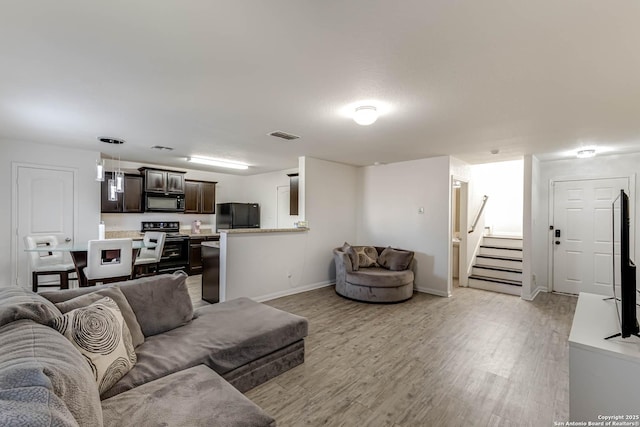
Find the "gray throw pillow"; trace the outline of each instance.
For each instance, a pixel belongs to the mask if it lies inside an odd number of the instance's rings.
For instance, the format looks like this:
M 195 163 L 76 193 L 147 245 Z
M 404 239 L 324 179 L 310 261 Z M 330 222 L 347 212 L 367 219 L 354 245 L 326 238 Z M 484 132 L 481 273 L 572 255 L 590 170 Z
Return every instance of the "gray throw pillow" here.
M 378 254 L 376 249 L 372 246 L 355 246 L 353 247 L 358 257 L 358 265 L 360 268 L 375 267 L 379 266 L 377 260 Z
M 400 271 L 408 269 L 414 256 L 414 252 L 410 251 L 400 250 L 387 247 L 382 252 L 378 258 L 378 262 L 380 266 L 389 270 L 394 271 Z
M 11 322 L 23 319 L 29 319 L 43 325 L 48 325 L 51 320 L 63 314 L 51 302 L 34 292 L 17 286 L 10 286 L 8 287 L 0 287 L 0 327 Z
M 138 322 L 137 318 L 128 301 L 118 286 L 100 289 L 89 294 L 82 295 L 66 301 L 54 304 L 62 314 L 66 313 L 77 308 L 88 306 L 104 297 L 108 297 L 115 301 L 119 308 L 130 331 L 134 348 L 145 342 L 145 338 Z
M 119 286 L 135 313 L 143 334 L 147 337 L 158 334 L 177 328 L 192 320 L 193 316 L 193 307 L 186 283 L 187 276 L 183 271 L 172 274 L 157 275 L 120 283 Z
M 352 270 L 354 271 L 358 271 L 359 265 L 358 256 L 355 251 L 354 249 L 349 243 L 345 242 L 342 247 L 341 250 L 348 256 L 352 266 Z
M 93 372 L 100 395 L 110 388 L 134 366 L 137 360 L 127 325 L 116 302 L 107 296 L 88 306 L 75 309 L 54 320 L 51 325 L 68 339 L 84 357 Z

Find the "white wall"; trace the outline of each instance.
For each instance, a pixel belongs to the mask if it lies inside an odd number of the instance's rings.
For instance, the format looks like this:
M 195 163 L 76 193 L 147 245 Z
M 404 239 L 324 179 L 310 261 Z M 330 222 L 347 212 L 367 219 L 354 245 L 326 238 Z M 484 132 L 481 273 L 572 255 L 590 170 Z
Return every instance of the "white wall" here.
M 538 177 L 538 163 L 536 158 L 528 154 L 524 159 L 524 175 L 523 198 L 523 231 L 522 235 L 523 239 L 523 260 L 521 297 L 526 300 L 532 300 L 537 292 L 532 289 L 534 285 L 532 282 L 533 245 L 534 215 L 537 205 L 537 185 L 535 181 Z
M 537 181 L 539 209 L 534 211 L 534 253 L 535 257 L 533 269 L 538 285 L 548 290 L 550 284 L 550 279 L 548 273 L 549 262 L 548 258 L 550 249 L 549 228 L 549 199 L 550 195 L 549 184 L 551 180 L 612 177 L 629 177 L 640 173 L 640 153 L 621 155 L 599 156 L 589 159 L 576 159 L 540 162 L 540 175 Z M 634 230 L 638 230 L 639 220 L 637 202 L 640 196 L 638 186 L 635 184 L 635 193 L 631 195 L 631 208 L 633 219 Z M 639 238 L 635 237 L 635 253 L 640 254 Z
M 78 212 L 78 225 L 79 235 L 74 237 L 79 240 L 87 240 L 97 238 L 98 230 L 97 225 L 100 219 L 100 183 L 95 181 L 95 163 L 100 157 L 99 152 L 93 151 L 71 149 L 43 144 L 38 144 L 20 141 L 0 140 L 0 199 L 7 201 L 11 201 L 13 185 L 11 177 L 13 163 L 25 163 L 70 168 L 76 171 L 79 201 Z M 0 205 L 0 224 L 4 225 L 0 230 L 0 236 L 5 243 L 0 248 L 0 286 L 6 286 L 11 284 L 11 249 L 10 244 L 13 230 L 11 230 L 13 205 L 9 202 Z
M 279 186 L 289 186 L 291 180 L 286 174 L 299 172 L 297 168 L 293 169 L 243 177 L 240 183 L 244 189 L 244 200 L 238 200 L 244 202 L 256 202 L 260 204 L 261 222 L 261 228 L 278 228 L 277 220 L 278 212 L 277 199 L 278 195 L 277 191 Z
M 304 173 L 301 185 L 304 185 L 304 219 L 308 221 L 310 229 L 309 234 L 309 245 L 307 251 L 309 258 L 308 267 L 304 273 L 303 282 L 308 284 L 335 281 L 335 269 L 332 250 L 347 241 L 355 241 L 357 229 L 358 171 L 358 167 L 306 157 L 301 159 L 300 174 Z
M 523 160 L 510 161 L 484 164 L 472 166 L 474 190 L 475 194 L 485 194 L 489 196 L 485 211 L 485 226 L 491 227 L 492 234 L 522 236 L 523 196 Z
M 450 231 L 450 158 L 446 156 L 361 168 L 360 173 L 361 188 L 358 232 L 356 244 L 363 245 L 392 246 L 414 251 L 417 264 L 415 283 L 416 289 L 442 296 L 450 296 L 450 254 L 451 250 Z M 424 207 L 424 214 L 417 213 L 420 207 Z
M 221 233 L 221 261 L 224 265 L 222 279 L 224 290 L 220 292 L 226 300 L 242 297 L 250 297 L 259 302 L 324 286 L 330 282 L 328 275 L 316 283 L 305 283 L 305 273 L 314 261 L 309 255 L 309 231 L 293 232 L 248 233 L 236 234 Z
M 225 282 L 227 300 L 243 295 L 260 301 L 324 286 L 335 281 L 335 269 L 332 250 L 347 241 L 354 242 L 356 235 L 356 209 L 358 190 L 358 168 L 351 166 L 307 157 L 300 159 L 299 167 L 301 196 L 301 217 L 308 221 L 310 230 L 303 232 L 287 232 L 232 234 L 222 233 L 221 244 L 221 276 Z

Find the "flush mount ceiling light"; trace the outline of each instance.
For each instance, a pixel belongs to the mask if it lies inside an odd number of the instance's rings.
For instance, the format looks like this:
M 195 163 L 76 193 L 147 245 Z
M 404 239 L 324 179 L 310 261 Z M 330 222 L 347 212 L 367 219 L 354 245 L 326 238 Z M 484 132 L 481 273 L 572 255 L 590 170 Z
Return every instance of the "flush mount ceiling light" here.
M 596 150 L 594 149 L 582 149 L 577 152 L 577 158 L 590 158 L 595 156 L 596 152 Z
M 203 157 L 187 157 L 187 161 L 193 163 L 201 164 L 226 168 L 244 170 L 248 169 L 248 165 L 243 163 L 230 161 L 226 160 L 209 158 Z
M 376 121 L 378 117 L 378 112 L 375 106 L 360 106 L 354 109 L 353 119 L 357 124 L 365 126 L 370 125 Z

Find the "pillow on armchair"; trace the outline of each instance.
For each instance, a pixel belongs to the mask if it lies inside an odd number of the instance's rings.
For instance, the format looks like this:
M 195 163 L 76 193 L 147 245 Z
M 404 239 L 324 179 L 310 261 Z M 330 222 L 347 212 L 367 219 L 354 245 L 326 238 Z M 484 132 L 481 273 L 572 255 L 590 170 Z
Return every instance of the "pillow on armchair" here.
M 375 267 L 379 267 L 378 260 L 378 254 L 376 249 L 372 246 L 355 246 L 353 248 L 358 258 L 358 264 L 359 268 Z
M 414 252 L 410 251 L 400 250 L 387 247 L 382 252 L 378 258 L 378 264 L 384 268 L 393 271 L 400 271 L 408 269 L 414 256 Z
M 351 262 L 353 272 L 354 271 L 358 271 L 359 264 L 358 260 L 358 256 L 352 246 L 346 242 L 345 242 L 341 248 L 344 253 L 348 256 Z

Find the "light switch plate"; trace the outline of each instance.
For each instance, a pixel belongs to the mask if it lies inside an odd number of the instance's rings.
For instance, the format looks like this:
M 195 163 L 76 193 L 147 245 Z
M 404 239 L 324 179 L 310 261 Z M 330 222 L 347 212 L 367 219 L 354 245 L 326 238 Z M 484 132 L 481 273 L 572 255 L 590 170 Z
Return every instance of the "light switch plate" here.
M 424 207 L 419 207 L 418 210 L 418 214 L 424 214 Z

